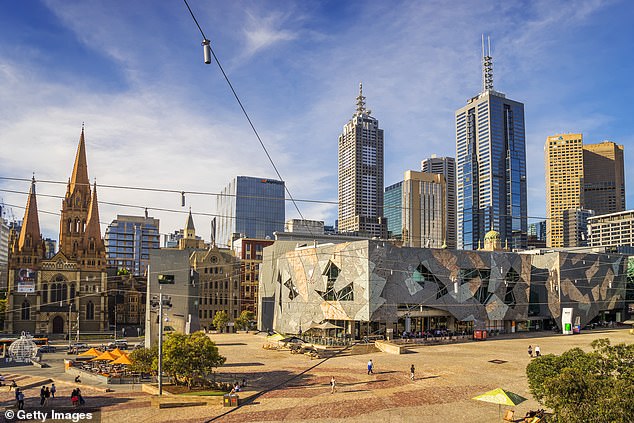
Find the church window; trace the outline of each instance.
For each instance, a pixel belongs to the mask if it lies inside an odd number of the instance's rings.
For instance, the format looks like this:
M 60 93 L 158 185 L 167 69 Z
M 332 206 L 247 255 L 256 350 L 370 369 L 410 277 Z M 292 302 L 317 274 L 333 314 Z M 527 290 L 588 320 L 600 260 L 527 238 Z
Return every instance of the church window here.
M 48 286 L 47 284 L 43 284 L 42 287 L 42 294 L 41 292 L 42 299 L 42 303 L 44 304 L 48 303 Z
M 86 319 L 89 320 L 94 320 L 94 305 L 92 301 L 89 301 L 86 306 Z
M 30 320 L 30 303 L 26 300 L 22 303 L 21 314 L 21 319 L 24 320 Z

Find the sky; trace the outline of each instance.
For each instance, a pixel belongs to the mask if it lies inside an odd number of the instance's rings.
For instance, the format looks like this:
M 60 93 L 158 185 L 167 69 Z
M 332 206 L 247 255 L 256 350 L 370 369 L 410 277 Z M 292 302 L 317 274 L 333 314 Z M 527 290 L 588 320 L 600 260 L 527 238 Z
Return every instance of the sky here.
M 385 187 L 399 181 L 406 170 L 420 170 L 420 161 L 432 155 L 455 156 L 454 112 L 481 90 L 481 34 L 491 36 L 495 89 L 525 104 L 529 223 L 545 217 L 544 144 L 548 135 L 583 132 L 584 144 L 610 140 L 625 146 L 626 164 L 634 147 L 634 120 L 632 114 L 634 59 L 632 52 L 634 1 L 380 1 L 188 1 L 291 194 L 297 201 L 303 218 L 335 222 L 337 209 L 337 138 L 354 111 L 360 81 L 367 104 L 385 132 Z M 190 207 L 198 234 L 208 240 L 218 192 L 237 175 L 278 178 L 216 64 L 204 65 L 200 33 L 183 1 L 26 0 L 4 3 L 0 15 L 0 197 L 5 206 L 5 218 L 22 219 L 31 177 L 36 177 L 41 231 L 45 237 L 58 238 L 60 205 L 71 171 L 83 123 L 85 128 L 89 178 L 97 181 L 102 231 L 118 215 L 149 215 L 160 219 L 160 231 L 168 234 L 183 227 Z M 181 194 L 110 188 L 106 185 L 207 193 L 185 195 L 186 205 L 181 207 Z M 633 204 L 634 176 L 626 166 L 627 207 Z M 299 217 L 293 206 L 287 202 L 287 219 Z

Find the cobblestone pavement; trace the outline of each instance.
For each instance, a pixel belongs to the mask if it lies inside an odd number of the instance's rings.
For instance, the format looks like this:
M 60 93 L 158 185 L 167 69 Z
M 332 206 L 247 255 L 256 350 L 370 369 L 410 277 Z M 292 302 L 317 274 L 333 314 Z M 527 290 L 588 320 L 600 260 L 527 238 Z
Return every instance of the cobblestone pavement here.
M 121 391 L 106 393 L 102 387 L 81 386 L 89 407 L 100 407 L 102 422 L 202 422 L 211 420 L 221 422 L 298 422 L 302 421 L 347 422 L 468 422 L 473 423 L 498 421 L 499 410 L 496 405 L 470 400 L 477 395 L 500 386 L 530 399 L 514 408 L 518 416 L 538 407 L 528 391 L 525 369 L 530 359 L 526 350 L 529 344 L 541 346 L 542 354 L 554 353 L 559 354 L 575 346 L 588 350 L 593 339 L 608 337 L 614 343 L 622 342 L 633 343 L 634 339 L 625 329 L 606 331 L 590 331 L 574 336 L 551 335 L 546 333 L 517 334 L 512 338 L 493 338 L 483 342 L 413 347 L 407 354 L 393 355 L 377 352 L 369 348 L 366 353 L 352 355 L 345 352 L 328 359 L 314 360 L 307 356 L 292 354 L 287 350 L 266 350 L 262 348 L 264 337 L 252 334 L 230 334 L 210 335 L 228 361 L 219 372 L 219 376 L 227 381 L 247 379 L 248 386 L 241 398 L 252 397 L 236 408 L 223 408 L 219 399 L 218 405 L 163 409 L 150 406 L 150 394 Z M 56 381 L 59 397 L 50 406 L 68 405 L 73 382 Z M 27 390 L 26 409 L 39 409 L 39 387 Z M 14 393 L 0 387 L 0 407 L 13 407 Z M 366 364 L 371 357 L 375 365 L 375 374 L 367 375 Z M 331 393 L 329 383 L 333 375 L 337 381 L 337 392 Z M 410 382 L 409 369 L 412 363 L 416 368 L 416 379 Z M 23 378 L 23 386 L 38 377 L 32 374 Z M 1 373 L 7 377 L 11 370 L 7 369 Z

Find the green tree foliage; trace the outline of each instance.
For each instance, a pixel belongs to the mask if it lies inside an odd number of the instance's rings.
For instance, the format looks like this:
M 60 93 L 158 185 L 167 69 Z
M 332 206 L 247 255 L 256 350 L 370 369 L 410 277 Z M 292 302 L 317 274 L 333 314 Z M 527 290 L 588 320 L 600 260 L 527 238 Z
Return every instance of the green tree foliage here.
M 180 384 L 186 384 L 190 390 L 195 384 L 205 384 L 208 379 L 207 376 L 211 374 L 215 368 L 224 364 L 226 358 L 220 355 L 214 342 L 202 332 L 200 331 L 189 335 L 178 333 L 171 333 L 167 335 L 163 345 L 163 370 L 166 375 L 170 376 L 175 383 Z
M 247 310 L 243 310 L 240 315 L 235 321 L 235 323 L 238 329 L 243 330 L 248 330 L 250 329 L 251 321 L 255 320 L 255 314 L 251 311 Z
M 156 374 L 158 367 L 158 345 L 154 344 L 150 349 L 142 348 L 133 351 L 128 355 L 133 364 L 130 367 L 130 371 L 143 373 Z
M 218 311 L 220 312 L 216 312 L 213 318 L 212 323 L 215 327 L 215 328 L 221 332 L 223 332 L 226 327 L 228 322 L 230 321 L 229 317 L 225 311 Z
M 599 339 L 592 342 L 593 352 L 586 352 L 578 348 L 571 349 L 560 356 L 550 354 L 535 359 L 528 365 L 526 370 L 532 395 L 539 402 L 554 411 L 553 421 L 558 423 L 587 422 L 629 422 L 634 414 L 634 345 L 619 344 L 612 346 L 608 339 Z

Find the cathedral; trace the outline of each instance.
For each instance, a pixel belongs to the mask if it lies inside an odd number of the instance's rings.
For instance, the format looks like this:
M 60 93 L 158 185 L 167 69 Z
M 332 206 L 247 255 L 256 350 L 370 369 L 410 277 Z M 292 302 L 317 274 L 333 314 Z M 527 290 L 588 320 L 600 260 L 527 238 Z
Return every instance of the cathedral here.
M 44 245 L 39 224 L 35 177 L 31 183 L 23 223 L 19 234 L 14 232 L 10 236 L 8 300 L 5 322 L 5 332 L 17 334 L 24 331 L 35 335 L 66 334 L 91 333 L 108 331 L 107 300 L 107 283 L 105 250 L 100 228 L 96 183 L 91 187 L 88 176 L 84 130 L 83 126 L 73 168 L 62 204 L 60 220 L 59 250 L 51 259 L 46 259 Z

